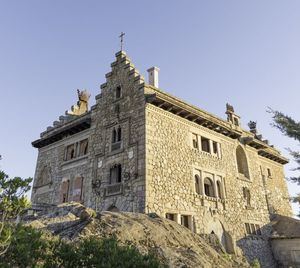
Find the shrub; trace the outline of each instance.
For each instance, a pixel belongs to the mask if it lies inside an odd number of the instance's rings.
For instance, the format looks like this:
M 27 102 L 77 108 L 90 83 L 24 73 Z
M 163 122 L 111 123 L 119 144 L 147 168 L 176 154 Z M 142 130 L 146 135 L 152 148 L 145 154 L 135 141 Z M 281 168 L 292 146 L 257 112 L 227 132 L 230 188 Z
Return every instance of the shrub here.
M 71 268 L 88 267 L 111 268 L 115 267 L 134 268 L 140 268 L 147 267 L 151 268 L 162 267 L 159 261 L 152 255 L 141 255 L 136 248 L 131 246 L 121 246 L 114 237 L 105 239 L 101 239 L 96 237 L 92 237 L 72 242 L 63 240 L 43 232 L 27 226 L 18 225 L 15 232 L 12 236 L 12 241 L 8 250 L 0 259 L 0 267 L 6 268 L 7 267 L 37 267 L 54 268 L 58 267 Z

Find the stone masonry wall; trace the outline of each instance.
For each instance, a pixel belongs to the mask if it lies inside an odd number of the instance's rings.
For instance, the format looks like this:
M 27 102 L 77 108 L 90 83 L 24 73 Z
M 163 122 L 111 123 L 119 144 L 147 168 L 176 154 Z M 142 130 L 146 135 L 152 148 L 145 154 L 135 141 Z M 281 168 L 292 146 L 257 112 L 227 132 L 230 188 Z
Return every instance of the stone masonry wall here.
M 60 141 L 51 144 L 40 149 L 39 150 L 35 174 L 32 195 L 31 199 L 33 203 L 60 204 L 60 193 L 63 180 L 70 180 L 69 195 L 69 201 L 71 201 L 73 197 L 73 182 L 78 175 L 86 179 L 88 158 L 88 154 L 82 157 L 80 157 L 67 161 L 64 160 L 65 150 L 68 145 L 76 143 L 89 137 L 89 129 L 79 133 L 65 138 Z M 46 167 L 47 171 L 47 175 L 49 179 L 44 183 L 40 183 L 43 171 Z
M 111 64 L 112 70 L 106 76 L 106 82 L 101 86 L 102 92 L 96 98 L 96 104 L 92 111 L 92 125 L 95 127 L 91 133 L 91 160 L 89 168 L 89 179 L 86 183 L 87 194 L 85 200 L 86 204 L 98 210 L 106 210 L 114 207 L 119 210 L 126 211 L 144 212 L 145 202 L 145 165 L 144 161 L 145 133 L 145 111 L 144 106 L 143 79 L 128 58 L 124 52 L 116 53 L 116 61 Z M 108 195 L 109 188 L 112 189 L 109 182 L 110 168 L 117 164 L 122 164 L 122 184 L 114 186 L 117 193 Z M 120 127 L 122 132 L 122 138 L 121 147 L 116 150 L 112 150 L 112 129 Z M 121 94 L 120 98 L 116 98 L 116 91 L 117 87 L 121 87 Z M 94 184 L 94 189 L 90 186 Z
M 208 129 L 188 121 L 152 105 L 147 103 L 146 111 L 146 212 L 155 212 L 164 217 L 166 213 L 172 213 L 180 215 L 190 215 L 194 231 L 201 233 L 208 233 L 212 232 L 217 233 L 222 242 L 226 244 L 226 237 L 231 237 L 235 242 L 246 238 L 245 223 L 257 224 L 263 229 L 269 222 L 269 213 L 265 195 L 265 190 L 260 170 L 261 160 L 256 150 L 235 140 L 214 132 Z M 195 169 L 201 170 L 205 174 L 212 174 L 216 177 L 221 176 L 224 183 L 225 198 L 215 198 L 197 194 L 195 190 L 193 173 Z M 212 155 L 192 148 L 192 133 L 200 135 L 221 143 L 221 158 Z M 246 153 L 249 169 L 250 179 L 245 178 L 238 173 L 236 161 L 236 146 L 241 146 Z M 242 187 L 247 187 L 251 194 L 250 206 L 247 206 Z M 269 264 L 273 261 L 272 256 L 267 257 L 262 255 L 257 257 L 263 261 L 269 259 Z M 265 241 L 257 241 L 253 246 L 257 248 L 257 244 L 265 245 Z M 289 207 L 288 200 L 283 200 L 285 208 Z

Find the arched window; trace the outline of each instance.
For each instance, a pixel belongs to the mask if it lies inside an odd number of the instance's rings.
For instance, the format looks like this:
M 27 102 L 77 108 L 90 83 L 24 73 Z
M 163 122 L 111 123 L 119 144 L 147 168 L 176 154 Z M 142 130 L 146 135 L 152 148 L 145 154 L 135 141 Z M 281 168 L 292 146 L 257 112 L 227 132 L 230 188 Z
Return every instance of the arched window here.
M 122 134 L 121 127 L 118 127 L 117 134 L 117 142 L 121 141 L 122 139 Z
M 217 190 L 218 196 L 219 198 L 223 198 L 222 185 L 220 181 L 218 179 L 217 184 Z
M 121 86 L 117 86 L 116 91 L 116 96 L 115 94 L 117 100 L 118 99 L 121 97 Z
M 240 146 L 238 146 L 236 150 L 236 159 L 237 163 L 238 171 L 239 174 L 243 174 L 245 177 L 249 178 L 249 173 L 247 160 L 246 155 L 242 147 Z
M 213 183 L 211 179 L 207 177 L 204 180 L 204 187 L 205 195 L 208 196 L 213 197 L 215 196 L 214 193 Z
M 87 139 L 80 141 L 79 146 L 79 156 L 82 156 L 87 154 L 88 148 L 88 139 Z
M 251 205 L 251 195 L 250 191 L 247 187 L 243 187 L 243 195 L 246 202 L 246 205 L 250 207 Z
M 117 132 L 115 128 L 114 128 L 112 132 L 112 143 L 115 143 L 117 140 Z
M 197 194 L 201 194 L 200 186 L 201 188 L 200 181 L 200 176 L 196 174 L 194 178 L 195 178 L 195 190 Z

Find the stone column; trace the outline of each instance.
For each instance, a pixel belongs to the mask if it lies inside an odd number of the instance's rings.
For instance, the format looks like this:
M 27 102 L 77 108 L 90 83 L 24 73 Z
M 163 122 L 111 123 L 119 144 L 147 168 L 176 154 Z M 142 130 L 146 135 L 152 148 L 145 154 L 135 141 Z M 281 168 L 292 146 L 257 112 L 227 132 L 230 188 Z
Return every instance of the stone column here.
M 217 189 L 217 185 L 215 177 L 215 175 L 213 175 L 213 183 L 214 193 L 216 198 L 219 198 Z
M 221 157 L 221 147 L 219 141 L 217 144 L 217 154 L 220 159 Z
M 177 215 L 176 222 L 181 225 L 181 214 L 178 213 Z
M 211 140 L 209 140 L 209 151 L 212 155 L 213 153 L 213 141 Z
M 202 150 L 201 136 L 199 135 L 197 135 L 198 148 L 201 152 Z
M 201 171 L 199 171 L 200 179 L 200 191 L 201 195 L 205 195 L 204 188 L 204 183 L 203 172 Z

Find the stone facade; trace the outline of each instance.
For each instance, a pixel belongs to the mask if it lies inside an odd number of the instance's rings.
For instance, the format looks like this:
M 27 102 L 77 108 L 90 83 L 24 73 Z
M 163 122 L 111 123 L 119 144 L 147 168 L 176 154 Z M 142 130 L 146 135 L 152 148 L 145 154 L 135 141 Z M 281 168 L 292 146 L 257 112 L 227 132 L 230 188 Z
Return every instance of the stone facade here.
M 274 262 L 269 245 L 270 224 L 270 215 L 275 213 L 290 216 L 291 212 L 286 184 L 284 178 L 283 166 L 287 161 L 280 153 L 252 129 L 248 132 L 240 127 L 240 118 L 234 111 L 233 106 L 227 105 L 227 120 L 223 120 L 196 107 L 190 105 L 146 83 L 124 52 L 116 53 L 116 61 L 111 64 L 111 71 L 106 76 L 106 82 L 101 85 L 101 93 L 96 96 L 96 104 L 87 112 L 79 116 L 69 115 L 62 117 L 41 134 L 41 138 L 33 142 L 33 146 L 39 148 L 32 198 L 33 203 L 42 203 L 57 204 L 71 200 L 78 201 L 99 211 L 106 210 L 117 210 L 156 214 L 176 221 L 197 233 L 215 233 L 229 253 L 238 253 L 240 247 L 251 260 L 258 258 L 265 267 L 274 267 Z M 82 146 L 88 138 L 88 146 L 86 150 Z

